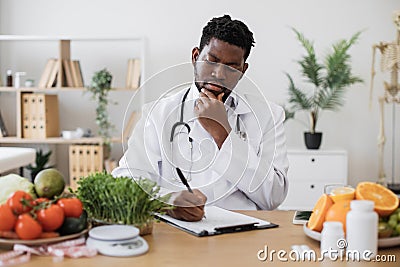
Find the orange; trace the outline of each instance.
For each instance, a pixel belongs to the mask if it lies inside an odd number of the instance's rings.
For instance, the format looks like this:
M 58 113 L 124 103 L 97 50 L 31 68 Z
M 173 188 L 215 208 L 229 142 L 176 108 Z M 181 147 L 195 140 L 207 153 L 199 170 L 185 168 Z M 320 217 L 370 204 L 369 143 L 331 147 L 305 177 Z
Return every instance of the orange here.
M 361 200 L 369 200 L 374 201 L 375 205 L 375 211 L 382 217 L 388 216 L 392 213 L 398 208 L 399 204 L 399 197 L 390 190 L 383 186 L 379 184 L 371 182 L 360 182 L 356 188 L 356 199 Z
M 312 230 L 320 232 L 323 228 L 323 224 L 327 210 L 333 205 L 333 201 L 332 200 L 327 194 L 323 194 L 318 200 L 313 209 L 310 217 L 308 223 L 308 227 Z
M 334 203 L 345 200 L 353 200 L 355 197 L 355 189 L 350 187 L 339 187 L 335 188 L 331 191 L 330 196 Z
M 346 216 L 348 211 L 350 211 L 350 204 L 351 200 L 344 200 L 336 202 L 328 209 L 328 210 L 325 216 L 325 221 L 334 221 L 341 222 L 343 225 L 343 229 L 345 233 L 346 231 Z

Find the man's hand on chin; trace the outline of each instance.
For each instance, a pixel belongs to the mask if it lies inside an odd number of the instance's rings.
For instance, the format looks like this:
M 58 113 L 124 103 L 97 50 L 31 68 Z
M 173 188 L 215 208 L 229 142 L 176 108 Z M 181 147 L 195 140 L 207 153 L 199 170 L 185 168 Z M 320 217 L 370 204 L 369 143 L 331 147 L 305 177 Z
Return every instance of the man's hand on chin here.
M 167 210 L 167 214 L 172 217 L 176 219 L 187 221 L 197 221 L 201 220 L 204 216 L 204 206 L 206 202 L 207 198 L 200 190 L 194 189 L 192 194 L 186 190 L 178 192 L 172 193 L 171 198 L 173 201 L 174 209 Z

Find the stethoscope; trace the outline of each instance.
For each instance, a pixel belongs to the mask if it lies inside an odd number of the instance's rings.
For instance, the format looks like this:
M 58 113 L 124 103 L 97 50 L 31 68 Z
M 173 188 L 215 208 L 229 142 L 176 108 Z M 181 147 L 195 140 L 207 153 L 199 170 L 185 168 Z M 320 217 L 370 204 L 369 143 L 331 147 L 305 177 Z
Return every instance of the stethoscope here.
M 193 162 L 193 140 L 194 139 L 189 136 L 191 129 L 191 128 L 188 123 L 183 121 L 184 110 L 185 102 L 189 93 L 191 88 L 189 88 L 185 93 L 181 101 L 180 116 L 179 121 L 175 122 L 172 127 L 171 130 L 170 137 L 171 151 L 172 149 L 172 144 L 174 139 L 176 128 L 179 126 L 184 126 L 187 130 L 189 144 L 190 152 L 190 162 L 191 162 L 188 174 L 187 180 L 190 181 L 191 179 L 192 168 Z M 240 114 L 237 114 L 236 117 L 235 133 L 244 141 L 248 140 L 247 139 L 247 135 L 245 131 L 241 131 L 240 124 Z M 177 177 L 175 177 L 176 182 L 181 180 Z M 173 150 L 172 153 L 173 155 Z

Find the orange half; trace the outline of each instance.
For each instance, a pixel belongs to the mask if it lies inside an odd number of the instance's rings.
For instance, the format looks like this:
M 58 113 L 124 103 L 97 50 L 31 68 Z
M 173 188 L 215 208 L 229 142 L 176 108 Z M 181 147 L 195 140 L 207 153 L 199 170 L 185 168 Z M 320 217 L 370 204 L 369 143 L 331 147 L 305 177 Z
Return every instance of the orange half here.
M 382 217 L 388 216 L 392 213 L 398 208 L 399 204 L 399 197 L 390 190 L 383 186 L 379 184 L 371 182 L 361 182 L 357 185 L 356 192 L 356 199 L 361 200 L 369 200 L 374 201 L 375 205 L 375 211 Z
M 355 189 L 350 187 L 338 187 L 336 188 L 335 188 L 331 191 L 330 196 L 334 203 L 341 201 L 348 200 L 353 200 L 355 197 Z
M 314 207 L 311 215 L 308 222 L 308 227 L 312 230 L 320 232 L 322 230 L 324 221 L 325 221 L 325 217 L 328 210 L 333 204 L 332 200 L 327 194 L 323 194 L 318 200 Z

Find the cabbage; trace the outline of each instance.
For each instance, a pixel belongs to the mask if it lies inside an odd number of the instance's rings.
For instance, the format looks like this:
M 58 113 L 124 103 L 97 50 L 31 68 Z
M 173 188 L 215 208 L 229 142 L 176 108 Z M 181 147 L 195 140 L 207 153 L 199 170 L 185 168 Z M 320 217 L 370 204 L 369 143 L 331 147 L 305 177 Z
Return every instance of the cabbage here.
M 33 183 L 32 183 L 27 179 L 18 175 L 14 174 L 10 174 L 0 178 L 0 204 L 2 204 L 6 202 L 8 197 L 13 193 L 20 190 L 25 191 L 30 194 L 34 198 L 36 198 L 36 196 Z

